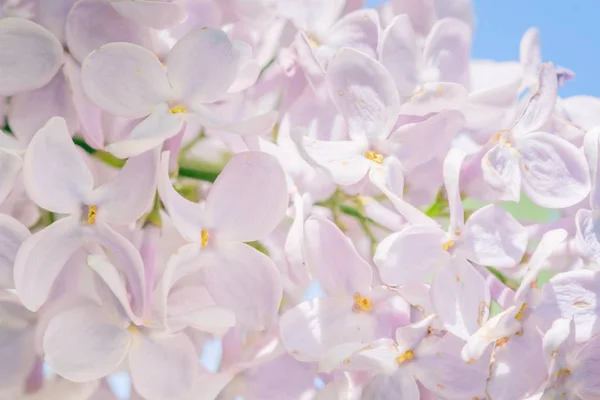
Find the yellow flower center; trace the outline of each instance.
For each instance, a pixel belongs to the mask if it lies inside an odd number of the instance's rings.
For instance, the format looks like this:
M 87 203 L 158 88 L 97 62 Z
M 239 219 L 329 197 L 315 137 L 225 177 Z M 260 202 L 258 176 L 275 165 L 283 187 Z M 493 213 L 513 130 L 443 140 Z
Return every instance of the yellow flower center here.
M 445 251 L 447 251 L 453 247 L 455 243 L 454 240 L 450 239 L 442 244 L 442 249 Z
M 208 245 L 210 236 L 207 230 L 203 229 L 202 228 L 201 235 L 201 247 L 204 248 Z
M 571 373 L 570 369 L 566 368 L 563 368 L 557 372 L 557 379 L 558 379 L 566 375 L 569 375 Z
M 414 352 L 411 350 L 409 350 L 407 351 L 401 355 L 397 356 L 396 359 L 397 363 L 400 364 L 404 363 L 405 361 L 409 361 L 413 359 L 414 357 Z
M 384 160 L 384 156 L 371 150 L 370 150 L 365 153 L 365 157 L 371 161 L 378 164 L 382 164 Z
M 371 299 L 370 299 L 359 294 L 355 294 L 354 297 L 354 305 L 353 307 L 354 311 L 358 312 L 362 311 L 364 312 L 368 312 L 372 310 L 373 306 Z
M 309 45 L 313 48 L 317 48 L 321 46 L 321 42 L 311 34 L 306 34 L 307 37 Z
M 169 109 L 169 112 L 172 114 L 179 114 L 184 113 L 187 111 L 185 106 L 183 105 L 178 105 Z
M 88 224 L 92 225 L 96 223 L 96 219 L 98 207 L 95 205 L 89 205 L 87 209 L 87 221 L 86 219 L 87 224 Z
M 135 334 L 139 334 L 139 330 L 137 326 L 132 324 L 133 325 L 129 325 L 127 329 L 130 333 Z
M 515 319 L 519 321 L 523 319 L 523 315 L 526 308 L 526 303 L 523 303 L 523 304 L 518 312 L 515 316 Z

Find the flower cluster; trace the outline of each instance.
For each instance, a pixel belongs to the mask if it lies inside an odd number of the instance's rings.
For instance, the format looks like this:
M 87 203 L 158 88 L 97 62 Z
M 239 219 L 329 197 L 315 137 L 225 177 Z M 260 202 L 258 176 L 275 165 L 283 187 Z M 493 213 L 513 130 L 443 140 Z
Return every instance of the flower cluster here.
M 543 61 L 537 29 L 527 30 L 521 41 L 519 62 L 472 61 L 473 10 L 469 0 L 393 0 L 377 8 L 364 8 L 363 0 L 5 0 L 0 8 L 0 103 L 4 129 L 0 134 L 0 400 L 116 400 L 111 379 L 118 373 L 131 379 L 131 399 L 165 400 L 438 399 L 450 400 L 599 399 L 600 391 L 600 127 L 600 99 L 584 96 L 559 98 L 556 89 L 574 76 L 571 71 Z

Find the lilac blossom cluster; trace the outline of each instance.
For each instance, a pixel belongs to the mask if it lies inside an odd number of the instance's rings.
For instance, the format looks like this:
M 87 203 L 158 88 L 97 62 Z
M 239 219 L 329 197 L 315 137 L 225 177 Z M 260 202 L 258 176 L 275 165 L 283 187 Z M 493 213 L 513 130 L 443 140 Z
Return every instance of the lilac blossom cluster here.
M 0 400 L 116 400 L 108 381 L 116 372 L 131 377 L 131 400 L 326 400 L 441 399 L 445 400 L 600 399 L 600 99 L 584 96 L 559 98 L 556 90 L 575 74 L 542 59 L 538 30 L 528 30 L 520 41 L 520 61 L 499 62 L 470 59 L 474 20 L 470 0 L 393 0 L 376 9 L 365 8 L 362 0 L 3 0 L 0 5 L 0 100 L 4 130 L 0 134 Z

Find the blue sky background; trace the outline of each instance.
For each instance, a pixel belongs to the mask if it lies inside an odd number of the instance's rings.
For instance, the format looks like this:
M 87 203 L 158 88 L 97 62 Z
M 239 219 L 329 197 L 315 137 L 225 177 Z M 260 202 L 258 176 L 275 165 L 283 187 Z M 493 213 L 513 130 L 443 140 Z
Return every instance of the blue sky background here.
M 542 53 L 545 60 L 570 69 L 576 73 L 575 80 L 568 82 L 561 90 L 561 96 L 580 94 L 600 96 L 600 0 L 572 0 L 568 1 L 552 0 L 473 0 L 476 14 L 476 23 L 473 47 L 473 57 L 500 60 L 518 60 L 520 38 L 529 27 L 536 26 L 540 29 L 542 44 Z M 371 5 L 385 2 L 381 0 L 370 0 Z

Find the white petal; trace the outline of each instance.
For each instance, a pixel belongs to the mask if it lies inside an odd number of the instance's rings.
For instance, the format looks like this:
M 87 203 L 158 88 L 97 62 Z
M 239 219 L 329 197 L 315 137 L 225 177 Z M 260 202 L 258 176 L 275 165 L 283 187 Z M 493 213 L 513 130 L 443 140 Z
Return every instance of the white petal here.
M 169 2 L 148 0 L 140 1 L 126 1 L 112 1 L 111 4 L 117 12 L 131 20 L 146 26 L 159 30 L 171 28 L 183 21 L 186 17 L 185 9 L 182 5 L 174 2 Z
M 103 46 L 91 53 L 82 63 L 81 78 L 85 92 L 90 99 L 101 108 L 117 116 L 129 118 L 139 118 L 152 113 L 157 106 L 170 100 L 172 91 L 163 66 L 158 58 L 150 51 L 140 46 L 129 43 L 111 43 Z
M 51 320 L 44 335 L 43 344 L 46 362 L 60 375 L 72 381 L 79 382 L 86 382 L 101 378 L 115 371 L 126 357 L 131 342 L 130 335 L 124 328 L 114 324 L 110 317 L 100 306 L 79 306 L 59 313 Z
M 133 385 L 137 392 L 146 399 L 151 400 L 182 399 L 188 396 L 193 386 L 195 377 L 198 372 L 198 359 L 194 345 L 184 333 L 162 337 L 149 337 L 137 335 L 131 347 L 128 359 Z
M 94 190 L 92 195 L 94 204 L 98 206 L 98 212 L 97 217 L 115 225 L 125 225 L 134 222 L 152 207 L 156 190 L 156 182 L 158 167 L 158 151 L 149 151 L 138 156 L 130 158 L 116 176 L 107 183 Z
M 205 103 L 213 102 L 224 96 L 235 80 L 240 66 L 240 53 L 224 32 L 218 29 L 210 28 L 204 28 L 191 31 L 177 42 L 170 52 L 167 59 L 167 73 L 176 97 L 191 107 L 198 107 Z
M 79 220 L 74 217 L 68 217 L 57 221 L 44 229 L 34 234 L 24 241 L 17 254 L 15 261 L 14 276 L 16 290 L 24 306 L 33 311 L 38 310 L 48 297 L 55 281 L 65 264 L 72 254 L 84 244 L 85 238 L 81 229 Z
M 152 48 L 152 35 L 151 30 L 137 23 L 122 16 L 113 8 L 109 2 L 101 0 L 80 0 L 75 3 L 68 14 L 65 26 L 65 36 L 69 51 L 80 63 L 94 50 L 108 43 L 119 42 L 125 42 L 140 45 L 148 48 Z
M 0 214 L 0 287 L 8 289 L 14 288 L 13 271 L 16 256 L 17 252 L 24 240 L 30 236 L 29 230 L 17 220 L 8 215 Z
M 537 132 L 526 135 L 519 141 L 518 146 L 521 156 L 521 164 L 523 184 L 523 190 L 534 203 L 547 208 L 565 208 L 577 204 L 589 194 L 591 186 L 587 163 L 583 154 L 571 143 L 557 136 L 542 132 Z
M 162 201 L 166 210 L 173 221 L 175 227 L 185 238 L 191 242 L 199 243 L 201 231 L 205 226 L 205 222 L 203 217 L 204 213 L 203 207 L 184 198 L 174 189 L 169 177 L 169 153 L 165 152 L 162 156 L 158 181 L 158 190 Z
M 29 197 L 41 207 L 54 212 L 63 213 L 72 213 L 77 211 L 92 190 L 94 184 L 92 175 L 88 167 L 72 141 L 65 121 L 61 118 L 55 117 L 48 121 L 44 127 L 38 131 L 29 145 L 25 155 L 23 168 L 24 180 Z
M 137 125 L 135 127 L 127 137 L 106 146 L 106 150 L 119 158 L 126 158 L 136 156 L 156 148 L 163 144 L 167 140 L 173 137 L 183 130 L 185 126 L 184 118 L 179 114 L 174 114 L 170 113 L 167 105 L 164 103 L 156 106 L 151 114 Z
M 409 97 L 412 93 L 418 82 L 418 78 L 417 63 L 419 54 L 417 47 L 417 39 L 408 15 L 402 14 L 395 17 L 393 21 L 388 26 L 383 33 L 379 50 L 379 59 L 384 66 L 389 70 L 396 83 L 396 86 L 402 97 Z
M 348 122 L 349 133 L 352 138 L 373 140 L 379 137 L 387 137 L 396 122 L 400 105 L 400 99 L 392 77 L 382 64 L 360 52 L 349 48 L 342 48 L 330 62 L 327 72 L 327 84 L 331 98 L 341 114 Z
M 464 227 L 462 235 L 464 239 L 459 250 L 470 260 L 476 263 L 497 268 L 512 268 L 520 262 L 527 248 L 528 236 L 527 230 L 508 212 L 495 205 L 491 204 L 478 210 L 470 216 Z
M 56 74 L 62 63 L 63 51 L 61 43 L 49 32 L 41 26 L 22 18 L 1 18 L 0 23 L 0 94 L 5 96 L 42 87 L 48 83 Z
M 245 152 L 234 155 L 227 164 L 213 185 L 206 200 L 206 213 L 208 226 L 215 229 L 222 239 L 247 242 L 261 239 L 273 231 L 283 218 L 288 204 L 288 192 L 285 174 L 279 162 L 274 156 L 260 152 Z
M 218 251 L 208 255 L 204 262 L 205 266 L 202 271 L 206 287 L 217 304 L 230 309 L 235 312 L 237 321 L 239 325 L 253 329 L 262 330 L 267 329 L 275 321 L 282 297 L 282 282 L 279 272 L 271 259 L 257 250 L 243 243 L 229 243 Z

